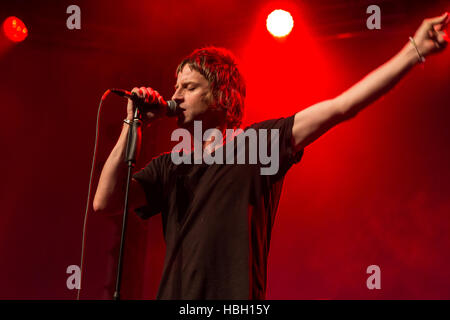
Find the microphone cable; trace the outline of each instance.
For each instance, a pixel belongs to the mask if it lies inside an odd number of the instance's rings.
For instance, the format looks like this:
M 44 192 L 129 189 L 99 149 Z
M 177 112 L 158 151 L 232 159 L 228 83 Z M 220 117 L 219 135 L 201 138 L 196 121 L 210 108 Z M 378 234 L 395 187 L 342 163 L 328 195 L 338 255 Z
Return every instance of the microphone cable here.
M 96 123 L 96 128 L 95 141 L 92 161 L 89 182 L 87 199 L 84 218 L 82 236 L 81 252 L 80 271 L 80 281 L 76 300 L 80 300 L 80 296 L 82 284 L 83 274 L 84 260 L 85 248 L 86 232 L 86 228 L 90 203 L 91 190 L 92 186 L 92 180 L 94 171 L 97 152 L 98 145 L 99 129 L 99 121 L 102 104 L 111 91 L 109 88 L 103 95 L 101 99 L 98 107 Z

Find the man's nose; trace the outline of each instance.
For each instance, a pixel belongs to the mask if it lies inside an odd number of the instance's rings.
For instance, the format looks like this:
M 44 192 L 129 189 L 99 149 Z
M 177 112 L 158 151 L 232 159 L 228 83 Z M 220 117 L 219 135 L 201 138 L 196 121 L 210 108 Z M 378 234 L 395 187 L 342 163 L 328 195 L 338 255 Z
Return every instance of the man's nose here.
M 182 95 L 180 94 L 178 90 L 176 91 L 175 91 L 171 99 L 177 102 L 178 103 L 180 103 L 184 99 Z

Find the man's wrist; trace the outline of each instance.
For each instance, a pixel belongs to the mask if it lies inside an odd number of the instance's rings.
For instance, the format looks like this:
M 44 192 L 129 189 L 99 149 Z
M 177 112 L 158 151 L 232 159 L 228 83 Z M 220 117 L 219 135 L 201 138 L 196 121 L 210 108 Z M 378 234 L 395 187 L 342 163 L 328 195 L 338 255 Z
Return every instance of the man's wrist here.
M 407 60 L 409 65 L 412 66 L 416 65 L 417 64 L 423 63 L 421 60 L 420 56 L 418 54 L 416 49 L 414 45 L 411 41 L 408 41 L 408 42 L 404 47 L 402 51 L 403 51 L 403 55 L 406 60 Z
M 132 123 L 137 123 L 138 126 L 142 124 L 142 121 L 139 119 L 133 119 L 131 120 L 127 118 L 123 120 L 123 123 L 127 125 L 131 125 L 130 126 L 134 124 Z

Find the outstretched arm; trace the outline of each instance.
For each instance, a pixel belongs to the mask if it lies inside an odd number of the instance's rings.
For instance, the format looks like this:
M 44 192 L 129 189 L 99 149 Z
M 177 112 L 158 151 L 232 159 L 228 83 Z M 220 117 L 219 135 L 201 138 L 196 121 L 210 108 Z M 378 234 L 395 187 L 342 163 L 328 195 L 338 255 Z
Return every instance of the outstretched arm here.
M 296 148 L 301 149 L 308 145 L 334 126 L 339 123 L 354 117 L 357 113 L 369 105 L 391 89 L 414 65 L 420 62 L 420 55 L 424 57 L 444 50 L 448 42 L 448 38 L 444 31 L 449 21 L 449 15 L 446 13 L 439 17 L 424 20 L 423 22 L 413 37 L 414 43 L 410 41 L 392 58 L 347 90 L 334 99 L 326 100 L 311 106 L 297 113 L 295 117 L 293 128 L 293 136 Z

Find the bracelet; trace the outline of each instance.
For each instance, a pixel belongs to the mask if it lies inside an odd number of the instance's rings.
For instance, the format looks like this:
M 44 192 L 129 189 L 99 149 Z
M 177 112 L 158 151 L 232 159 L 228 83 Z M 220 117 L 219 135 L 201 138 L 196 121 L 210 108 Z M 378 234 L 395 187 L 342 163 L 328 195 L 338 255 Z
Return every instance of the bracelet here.
M 420 63 L 424 63 L 425 62 L 425 58 L 420 52 L 417 47 L 417 46 L 413 38 L 411 37 L 409 37 L 410 42 L 411 42 L 416 50 L 417 53 L 419 57 L 419 61 Z
M 132 120 L 126 119 L 124 119 L 123 122 L 129 125 L 132 125 L 134 121 L 135 122 L 138 123 L 138 126 L 141 122 L 141 120 L 137 119 Z

